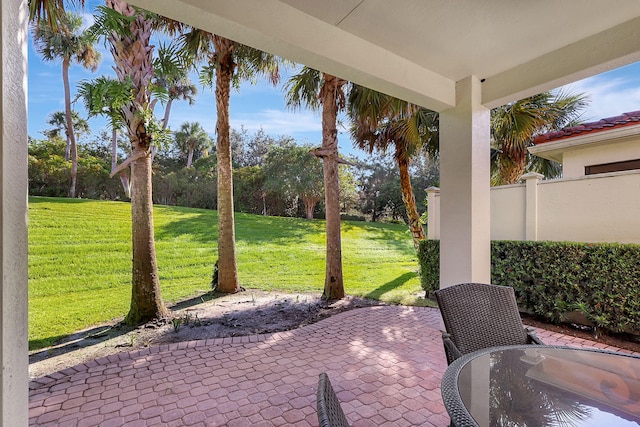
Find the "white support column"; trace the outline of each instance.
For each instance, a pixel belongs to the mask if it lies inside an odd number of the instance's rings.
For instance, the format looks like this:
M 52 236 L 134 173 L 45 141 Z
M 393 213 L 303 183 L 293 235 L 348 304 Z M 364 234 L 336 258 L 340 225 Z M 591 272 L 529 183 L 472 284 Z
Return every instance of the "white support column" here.
M 440 238 L 440 189 L 437 187 L 430 187 L 425 190 L 427 194 L 427 238 L 430 240 L 435 240 Z
M 532 172 L 524 175 L 520 178 L 525 180 L 526 186 L 526 193 L 525 226 L 526 227 L 525 234 L 525 240 L 537 241 L 538 209 L 538 193 L 537 189 L 539 181 L 544 178 L 544 175 Z
M 440 113 L 440 153 L 441 157 L 440 174 L 441 190 L 440 241 L 440 284 L 441 288 L 464 282 L 479 282 L 490 283 L 490 110 L 481 104 L 481 81 L 473 75 L 456 83 L 456 107 Z
M 0 252 L 0 272 L 2 279 L 0 294 L 0 356 L 2 369 L 0 375 L 0 400 L 1 410 L 0 427 L 20 427 L 28 425 L 28 338 L 27 221 L 27 48 L 28 15 L 27 0 L 2 0 L 0 7 L 0 18 L 2 22 L 0 33 L 1 48 L 0 53 L 0 91 L 2 98 L 0 109 L 0 190 L 2 197 L 0 220 L 0 237 L 2 241 Z

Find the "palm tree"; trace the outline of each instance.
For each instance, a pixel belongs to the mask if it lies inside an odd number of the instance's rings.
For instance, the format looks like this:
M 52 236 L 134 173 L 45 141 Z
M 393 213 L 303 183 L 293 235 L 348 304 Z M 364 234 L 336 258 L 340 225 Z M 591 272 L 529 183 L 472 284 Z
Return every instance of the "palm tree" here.
M 53 30 L 57 31 L 66 18 L 65 6 L 65 0 L 29 0 L 29 7 L 30 21 L 40 26 L 41 22 L 46 22 Z M 66 3 L 77 4 L 84 7 L 84 0 L 67 0 Z
M 52 26 L 49 22 L 41 21 L 33 28 L 34 47 L 45 61 L 54 61 L 61 60 L 64 92 L 66 123 L 66 136 L 70 146 L 72 164 L 71 173 L 71 183 L 69 197 L 75 198 L 77 177 L 78 157 L 77 146 L 75 137 L 71 107 L 71 99 L 69 79 L 69 68 L 73 61 L 93 71 L 97 69 L 101 57 L 98 51 L 94 49 L 91 34 L 87 31 L 82 31 L 82 16 L 67 12 L 60 20 L 60 25 Z
M 184 46 L 192 58 L 203 59 L 207 62 L 201 73 L 201 81 L 208 86 L 215 84 L 215 92 L 217 111 L 217 121 L 216 125 L 217 135 L 216 150 L 217 154 L 218 218 L 218 253 L 216 290 L 226 293 L 234 293 L 239 291 L 235 243 L 232 161 L 230 137 L 229 108 L 230 93 L 232 84 L 238 89 L 241 81 L 253 78 L 258 75 L 266 76 L 274 86 L 279 80 L 279 59 L 272 55 L 249 47 L 220 36 L 196 29 L 194 29 L 183 36 Z
M 98 115 L 105 116 L 108 120 L 112 130 L 111 145 L 111 168 L 112 174 L 117 168 L 117 140 L 119 131 L 124 127 L 123 116 L 122 118 L 121 109 L 132 100 L 132 88 L 129 81 L 124 82 L 108 77 L 102 76 L 93 80 L 80 82 L 78 86 L 78 98 L 82 99 L 85 107 L 88 112 L 90 117 Z M 126 169 L 120 170 L 120 177 L 126 197 L 131 198 L 131 183 L 129 179 L 129 175 Z
M 166 317 L 169 313 L 162 300 L 155 249 L 151 176 L 151 149 L 154 143 L 166 136 L 161 126 L 154 118 L 151 106 L 151 83 L 154 74 L 152 53 L 153 49 L 150 43 L 153 22 L 151 16 L 120 0 L 106 0 L 106 7 L 99 8 L 100 14 L 91 30 L 107 36 L 115 64 L 114 69 L 119 81 L 130 88 L 130 97 L 119 109 L 122 122 L 127 130 L 131 146 L 131 156 L 113 171 L 112 175 L 131 165 L 132 173 L 131 203 L 132 211 L 132 244 L 133 250 L 132 265 L 132 296 L 130 309 L 124 321 L 129 324 L 140 324 L 152 319 Z
M 424 147 L 434 155 L 438 148 L 438 114 L 434 112 L 418 106 L 361 86 L 354 85 L 349 95 L 349 114 L 353 122 L 352 133 L 355 142 L 360 148 L 372 153 L 376 150 L 385 153 L 392 146 L 394 150 L 394 158 L 399 169 L 402 197 L 406 209 L 414 245 L 417 251 L 419 242 L 426 238 L 417 208 L 410 177 L 409 167 L 411 158 Z
M 194 151 L 200 151 L 207 150 L 212 147 L 213 141 L 198 122 L 185 122 L 180 125 L 180 130 L 175 132 L 174 137 L 176 143 L 182 152 L 187 152 L 187 168 L 191 168 L 192 164 Z
M 67 125 L 66 122 L 66 113 L 63 111 L 57 111 L 49 115 L 47 123 L 52 127 L 45 131 L 45 136 L 49 138 L 59 138 L 61 131 L 65 131 L 65 138 Z M 90 128 L 88 122 L 80 116 L 78 112 L 72 109 L 72 113 L 73 128 L 78 137 L 84 134 L 90 134 Z M 70 159 L 71 146 L 70 139 L 66 138 L 65 160 L 69 161 Z
M 178 45 L 174 44 L 160 44 L 157 57 L 154 60 L 154 67 L 155 71 L 154 80 L 154 84 L 165 89 L 168 95 L 162 124 L 164 128 L 167 128 L 173 100 L 181 100 L 188 101 L 189 105 L 194 105 L 197 92 L 197 87 L 190 82 L 189 75 L 189 68 L 185 66 L 182 60 L 182 54 Z
M 323 297 L 329 299 L 340 299 L 345 296 L 341 254 L 339 164 L 343 162 L 339 159 L 337 132 L 337 120 L 338 112 L 345 107 L 346 96 L 345 91 L 348 82 L 335 76 L 317 71 L 304 66 L 297 75 L 292 76 L 285 87 L 287 105 L 293 108 L 300 108 L 303 104 L 313 109 L 322 108 L 322 147 L 312 152 L 323 160 L 323 170 L 325 194 L 326 224 L 326 270 Z
M 496 153 L 498 176 L 497 183 L 500 185 L 516 183 L 525 171 L 529 154 L 527 148 L 532 145 L 533 138 L 539 134 L 559 129 L 577 122 L 581 114 L 581 110 L 587 106 L 588 98 L 583 94 L 574 94 L 545 92 L 534 96 L 510 103 L 492 110 L 491 115 L 491 135 Z

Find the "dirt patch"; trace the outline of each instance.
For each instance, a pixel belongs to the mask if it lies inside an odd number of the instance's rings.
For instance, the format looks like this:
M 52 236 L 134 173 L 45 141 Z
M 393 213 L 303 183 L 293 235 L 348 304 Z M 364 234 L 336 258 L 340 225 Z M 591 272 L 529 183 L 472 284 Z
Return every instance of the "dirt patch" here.
M 327 317 L 350 309 L 383 304 L 379 301 L 349 296 L 342 300 L 330 302 L 322 299 L 320 294 L 268 292 L 257 290 L 248 290 L 233 295 L 219 294 L 210 294 L 180 303 L 171 308 L 172 317 L 162 322 L 153 322 L 137 328 L 130 328 L 116 322 L 76 333 L 52 347 L 31 352 L 29 356 L 29 373 L 31 378 L 38 378 L 81 363 L 125 351 L 130 351 L 150 346 L 176 342 L 277 332 L 293 329 L 316 322 Z M 523 321 L 528 325 L 599 342 L 640 353 L 640 344 L 637 337 L 626 335 L 601 335 L 596 337 L 593 330 L 569 325 L 554 325 L 524 316 Z
M 605 333 L 593 328 L 581 325 L 564 323 L 562 324 L 552 324 L 544 322 L 532 317 L 524 316 L 522 322 L 526 325 L 545 329 L 563 334 L 597 342 L 627 350 L 640 353 L 640 337 L 631 334 L 623 333 L 618 334 L 612 333 Z
M 378 301 L 364 298 L 352 297 L 330 302 L 322 299 L 320 294 L 267 292 L 259 290 L 248 290 L 233 295 L 219 294 L 210 294 L 180 303 L 171 308 L 171 317 L 162 322 L 152 322 L 136 328 L 131 328 L 117 322 L 96 327 L 76 333 L 51 347 L 31 352 L 29 356 L 29 374 L 31 378 L 38 378 L 66 368 L 98 358 L 125 351 L 131 351 L 145 347 L 177 342 L 277 332 L 294 329 L 350 309 L 383 304 Z

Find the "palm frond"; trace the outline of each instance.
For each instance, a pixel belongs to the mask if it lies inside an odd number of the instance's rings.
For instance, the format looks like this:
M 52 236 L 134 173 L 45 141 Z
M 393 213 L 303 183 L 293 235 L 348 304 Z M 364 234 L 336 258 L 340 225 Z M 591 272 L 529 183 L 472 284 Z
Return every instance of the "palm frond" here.
M 114 128 L 120 128 L 123 122 L 122 108 L 133 100 L 133 86 L 130 80 L 121 81 L 108 77 L 102 76 L 90 81 L 86 80 L 79 82 L 77 92 L 76 100 L 81 99 L 90 116 L 102 115 L 108 118 L 110 125 Z
M 315 110 L 320 109 L 320 100 L 318 96 L 323 83 L 323 80 L 321 72 L 305 66 L 298 73 L 294 75 L 285 83 L 284 88 L 286 105 L 295 110 L 299 109 L 305 106 Z
M 236 73 L 240 79 L 253 81 L 260 76 L 265 76 L 273 86 L 278 85 L 280 78 L 279 68 L 281 60 L 276 56 L 254 48 L 241 44 L 237 43 L 234 49 L 235 62 L 238 63 Z
M 106 37 L 110 36 L 112 32 L 118 33 L 122 36 L 131 36 L 131 23 L 136 20 L 136 15 L 130 16 L 126 16 L 113 9 L 103 6 L 97 6 L 97 12 L 94 16 L 94 24 L 86 31 L 95 39 L 102 37 Z
M 29 8 L 30 21 L 40 25 L 41 23 L 45 23 L 55 31 L 59 30 L 61 22 L 62 24 L 66 18 L 65 1 L 63 0 L 29 0 L 28 4 Z M 84 0 L 70 0 L 70 4 L 78 4 L 82 7 L 84 7 Z

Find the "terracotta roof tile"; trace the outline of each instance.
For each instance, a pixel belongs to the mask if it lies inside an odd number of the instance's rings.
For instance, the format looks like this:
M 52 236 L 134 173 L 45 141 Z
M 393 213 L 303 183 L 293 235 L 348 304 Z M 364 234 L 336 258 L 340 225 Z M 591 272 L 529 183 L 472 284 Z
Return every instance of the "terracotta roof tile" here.
M 536 145 L 577 136 L 582 134 L 593 133 L 609 130 L 613 128 L 618 128 L 638 124 L 640 124 L 640 111 L 628 112 L 618 116 L 605 118 L 595 122 L 584 123 L 580 125 L 556 131 L 549 132 L 538 136 L 532 141 Z

